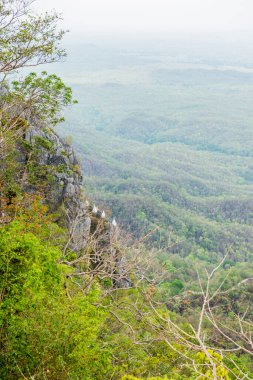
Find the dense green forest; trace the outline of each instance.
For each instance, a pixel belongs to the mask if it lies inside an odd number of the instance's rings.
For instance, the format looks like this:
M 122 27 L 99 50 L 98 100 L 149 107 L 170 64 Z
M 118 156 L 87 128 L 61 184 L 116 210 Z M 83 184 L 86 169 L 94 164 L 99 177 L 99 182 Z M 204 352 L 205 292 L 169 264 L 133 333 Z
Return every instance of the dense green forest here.
M 185 41 L 173 39 L 166 41 L 124 41 L 124 48 L 117 39 L 107 41 L 96 39 L 93 43 L 80 45 L 70 44 L 71 55 L 64 69 L 59 66 L 62 74 L 71 85 L 79 102 L 74 112 L 67 113 L 66 122 L 58 132 L 66 136 L 70 135 L 78 152 L 84 173 L 84 185 L 93 200 L 113 214 L 121 225 L 138 239 L 148 234 L 147 245 L 158 249 L 162 260 L 170 259 L 177 268 L 176 272 L 183 282 L 184 289 L 192 285 L 193 275 L 186 275 L 185 267 L 195 268 L 196 262 L 202 267 L 216 262 L 227 254 L 226 266 L 231 268 L 235 266 L 248 268 L 251 272 L 253 231 L 252 227 L 253 205 L 252 201 L 253 187 L 252 113 L 251 106 L 253 73 L 249 66 L 252 56 L 249 41 L 239 46 L 234 43 L 234 48 L 240 49 L 240 57 L 233 55 L 233 47 L 225 38 L 208 44 L 205 40 L 198 45 L 191 39 Z
M 175 70 L 176 64 L 171 62 L 170 45 L 146 57 L 143 52 L 117 50 L 117 46 L 106 50 L 101 43 L 94 46 L 79 46 L 87 54 L 79 55 L 78 66 L 81 75 L 76 74 L 77 51 L 73 48 L 72 59 L 66 65 L 70 72 L 66 76 L 80 102 L 74 112 L 67 117 L 67 123 L 62 127 L 65 134 L 71 133 L 83 164 L 86 185 L 90 185 L 99 200 L 113 199 L 115 203 L 118 196 L 145 194 L 144 199 L 155 208 L 159 201 L 164 211 L 169 204 L 204 218 L 203 223 L 224 221 L 247 226 L 251 224 L 252 212 L 251 196 L 252 192 L 252 121 L 251 102 L 253 73 L 241 71 L 235 66 L 239 63 L 233 59 L 234 68 L 227 69 L 227 61 L 218 69 L 217 63 L 211 60 L 206 68 L 201 61 L 206 57 L 190 57 L 188 63 L 177 63 L 181 70 Z M 97 57 L 96 65 L 93 70 L 88 66 L 94 62 Z M 170 223 L 165 223 L 166 227 L 171 224 L 169 216 L 165 211 L 166 217 Z M 119 217 L 124 220 L 126 209 Z M 107 67 L 114 59 L 111 69 Z M 194 58 L 200 63 L 191 63 Z M 152 221 L 149 214 L 146 222 Z M 152 64 L 152 58 L 158 61 Z
M 60 43 L 66 32 L 57 28 L 60 17 L 57 13 L 34 14 L 29 0 L 0 0 L 0 379 L 137 380 L 218 380 L 253 379 L 252 352 L 252 273 L 253 161 L 250 98 L 253 74 L 246 68 L 229 69 L 231 57 L 226 57 L 222 70 L 220 60 L 209 62 L 206 57 L 190 60 L 176 55 L 177 47 L 166 44 L 169 53 L 164 54 L 163 48 L 135 47 L 134 53 L 126 43 L 125 50 L 106 45 L 102 48 L 93 43 L 77 47 L 70 46 L 70 60 L 60 64 L 67 56 Z M 240 62 L 232 61 L 238 66 L 243 65 L 243 53 Z M 79 160 L 70 144 L 72 138 Z

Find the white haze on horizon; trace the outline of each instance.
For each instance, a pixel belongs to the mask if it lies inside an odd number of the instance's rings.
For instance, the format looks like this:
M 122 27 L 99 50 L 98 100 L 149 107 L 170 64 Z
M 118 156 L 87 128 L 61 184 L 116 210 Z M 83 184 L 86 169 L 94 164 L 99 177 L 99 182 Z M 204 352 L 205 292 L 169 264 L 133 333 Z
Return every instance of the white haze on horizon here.
M 62 14 L 64 20 L 62 26 L 71 30 L 72 34 L 87 35 L 87 34 L 116 35 L 121 33 L 131 35 L 136 33 L 145 34 L 161 34 L 173 31 L 181 32 L 185 31 L 194 32 L 205 32 L 218 33 L 222 31 L 237 31 L 241 30 L 253 32 L 253 0 L 71 0 L 37 0 L 34 5 L 37 12 L 54 9 Z

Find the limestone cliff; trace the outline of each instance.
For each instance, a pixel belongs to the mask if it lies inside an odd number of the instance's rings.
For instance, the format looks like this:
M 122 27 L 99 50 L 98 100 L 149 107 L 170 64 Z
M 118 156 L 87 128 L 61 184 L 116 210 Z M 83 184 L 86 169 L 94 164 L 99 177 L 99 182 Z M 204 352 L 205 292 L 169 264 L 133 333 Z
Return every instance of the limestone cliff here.
M 105 213 L 96 207 L 91 207 L 83 191 L 82 177 L 78 160 L 71 146 L 62 139 L 51 129 L 38 126 L 28 126 L 21 121 L 19 128 L 19 137 L 14 141 L 13 150 L 8 159 L 12 180 L 9 181 L 10 176 L 4 181 L 6 185 L 2 192 L 5 205 L 14 205 L 17 200 L 26 194 L 35 195 L 40 195 L 40 201 L 47 204 L 51 216 L 56 223 L 63 228 L 64 236 L 63 259 L 66 252 L 75 251 L 78 258 L 72 263 L 67 260 L 63 261 L 66 265 L 74 265 L 75 270 L 78 270 L 79 259 L 85 261 L 99 278 L 109 277 L 114 287 L 125 288 L 131 286 L 128 270 L 128 266 L 120 240 L 120 232 L 114 219 L 111 224 L 107 219 Z M 6 216 L 8 220 L 11 214 L 7 212 L 2 221 L 4 224 Z M 3 208 L 0 201 L 0 215 L 3 215 Z M 4 177 L 4 169 L 1 177 Z
M 64 222 L 71 231 L 73 223 L 75 227 L 72 232 L 71 241 L 71 249 L 78 251 L 85 247 L 86 240 L 90 232 L 91 220 L 89 214 L 89 208 L 88 203 L 83 193 L 82 178 L 78 161 L 74 151 L 71 146 L 61 139 L 54 131 L 42 129 L 38 127 L 33 126 L 26 129 L 24 136 L 24 143 L 20 151 L 19 161 L 29 169 L 27 171 L 31 177 L 31 168 L 36 168 L 35 180 L 24 181 L 24 191 L 31 192 L 39 188 L 37 181 L 41 184 L 43 183 L 43 175 L 46 186 L 46 199 L 51 211 L 56 212 L 64 209 Z

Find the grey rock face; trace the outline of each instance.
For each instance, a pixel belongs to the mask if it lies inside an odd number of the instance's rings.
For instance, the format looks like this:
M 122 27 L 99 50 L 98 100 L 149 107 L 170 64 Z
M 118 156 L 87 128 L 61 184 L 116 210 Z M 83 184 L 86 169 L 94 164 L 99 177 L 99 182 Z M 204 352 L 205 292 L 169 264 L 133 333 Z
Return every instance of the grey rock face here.
M 82 185 L 82 176 L 80 172 L 78 160 L 72 148 L 65 142 L 53 131 L 46 131 L 34 126 L 26 130 L 25 138 L 26 142 L 36 147 L 38 166 L 48 167 L 52 177 L 49 188 L 46 193 L 49 206 L 52 211 L 57 211 L 62 206 L 66 215 L 65 219 L 71 239 L 69 247 L 75 251 L 79 251 L 83 249 L 85 245 L 90 232 L 90 226 L 91 222 L 87 203 L 83 194 Z M 34 189 L 28 184 L 27 192 L 32 192 Z M 24 157 L 20 160 L 25 161 Z
M 117 238 L 118 229 L 115 221 L 110 224 L 105 217 L 105 213 L 95 207 L 96 211 L 95 213 L 83 193 L 82 182 L 82 177 L 77 158 L 72 148 L 65 142 L 52 130 L 45 130 L 35 126 L 27 128 L 24 135 L 24 148 L 20 144 L 19 154 L 17 159 L 23 168 L 28 167 L 29 159 L 29 152 L 33 153 L 33 161 L 35 165 L 35 170 L 39 171 L 37 183 L 28 179 L 24 183 L 23 187 L 24 191 L 31 193 L 38 191 L 44 178 L 44 191 L 50 210 L 56 214 L 60 214 L 58 222 L 68 228 L 69 234 L 68 248 L 72 249 L 81 255 L 82 249 L 86 246 L 88 238 L 91 234 L 98 238 L 98 248 L 107 251 L 113 237 Z M 127 265 L 117 250 L 110 250 L 112 257 L 112 266 L 114 266 L 114 286 L 120 288 L 126 288 L 132 285 L 126 270 Z M 50 179 L 46 176 L 49 174 Z

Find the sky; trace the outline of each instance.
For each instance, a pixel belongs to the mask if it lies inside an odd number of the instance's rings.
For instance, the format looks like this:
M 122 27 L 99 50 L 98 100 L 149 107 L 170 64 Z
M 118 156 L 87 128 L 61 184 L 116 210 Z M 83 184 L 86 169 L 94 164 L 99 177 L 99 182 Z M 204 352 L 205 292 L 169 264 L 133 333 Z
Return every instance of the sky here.
M 192 31 L 196 31 L 201 30 L 205 31 L 253 30 L 253 0 L 37 0 L 34 5 L 39 12 L 45 10 L 50 10 L 54 9 L 62 13 L 64 20 L 63 25 L 75 34 L 79 34 L 96 33 L 94 34 L 127 33 L 132 34 L 138 32 L 149 33 L 159 33 L 173 30 Z

